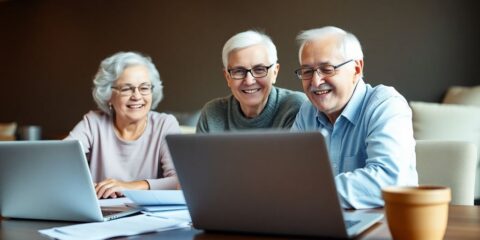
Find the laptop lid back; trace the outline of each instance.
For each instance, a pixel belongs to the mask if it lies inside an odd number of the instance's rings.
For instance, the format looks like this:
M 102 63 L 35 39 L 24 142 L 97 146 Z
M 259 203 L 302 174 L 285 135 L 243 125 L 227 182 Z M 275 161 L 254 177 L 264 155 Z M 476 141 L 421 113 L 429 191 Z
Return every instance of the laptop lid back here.
M 348 237 L 345 227 L 323 134 L 317 132 L 307 133 L 275 132 L 245 132 L 187 135 L 167 135 L 167 141 L 192 219 L 195 228 L 210 230 L 300 235 Z
M 24 141 L 0 142 L 0 205 L 1 215 L 5 217 L 72 221 L 103 221 L 99 204 L 95 194 L 87 162 L 81 144 L 75 140 L 66 140 L 64 141 Z

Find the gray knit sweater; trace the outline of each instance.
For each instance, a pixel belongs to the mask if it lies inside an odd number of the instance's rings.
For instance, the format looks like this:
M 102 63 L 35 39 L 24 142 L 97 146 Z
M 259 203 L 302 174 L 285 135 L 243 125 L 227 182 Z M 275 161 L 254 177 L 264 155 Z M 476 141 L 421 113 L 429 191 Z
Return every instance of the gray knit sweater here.
M 270 93 L 264 109 L 256 118 L 246 118 L 241 110 L 240 104 L 233 95 L 221 98 L 214 99 L 206 103 L 202 110 L 196 129 L 197 133 L 232 131 L 259 128 L 290 128 L 293 123 L 301 105 L 307 99 L 304 93 L 289 90 L 276 87 L 273 87 Z

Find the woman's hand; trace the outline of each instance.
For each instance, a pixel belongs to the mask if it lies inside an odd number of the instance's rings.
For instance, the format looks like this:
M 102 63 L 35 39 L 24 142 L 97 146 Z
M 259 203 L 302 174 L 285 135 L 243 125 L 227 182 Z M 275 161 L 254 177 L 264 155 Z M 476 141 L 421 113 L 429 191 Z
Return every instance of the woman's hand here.
M 113 179 L 107 179 L 105 180 L 95 184 L 95 188 L 97 196 L 99 199 L 104 198 L 116 198 L 124 195 L 120 192 L 127 189 L 145 190 L 149 189 L 149 185 L 147 181 L 144 180 L 128 182 L 124 182 L 119 180 Z

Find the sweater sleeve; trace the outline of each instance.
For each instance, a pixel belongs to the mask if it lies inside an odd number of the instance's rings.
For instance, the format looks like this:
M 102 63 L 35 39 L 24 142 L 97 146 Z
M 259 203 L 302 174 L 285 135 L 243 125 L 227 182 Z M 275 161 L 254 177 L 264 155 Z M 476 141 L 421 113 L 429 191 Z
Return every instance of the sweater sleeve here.
M 286 90 L 281 89 L 280 93 L 280 100 L 281 102 L 278 116 L 282 116 L 281 121 L 281 128 L 290 129 L 294 123 L 297 115 L 303 103 L 308 100 L 304 93 L 294 91 Z
M 165 136 L 169 134 L 176 134 L 180 133 L 180 128 L 177 120 L 172 115 L 168 115 L 163 124 L 161 133 L 160 150 L 160 164 L 163 171 L 163 176 L 157 176 L 160 178 L 154 179 L 146 179 L 150 186 L 150 189 L 175 189 L 178 183 L 176 176 L 176 172 L 174 166 L 171 155 L 170 155 Z
M 92 132 L 93 130 L 95 112 L 91 111 L 83 116 L 83 119 L 79 122 L 77 124 L 70 132 L 69 135 L 63 140 L 79 140 L 82 145 L 84 151 L 87 156 L 87 160 L 91 161 L 90 160 L 89 156 L 92 149 L 93 143 L 93 137 L 94 133 Z
M 209 131 L 208 128 L 208 124 L 206 111 L 204 108 L 201 112 L 201 114 L 197 123 L 196 130 L 197 133 L 205 133 Z
M 197 133 L 222 132 L 227 130 L 227 108 L 229 101 L 230 96 L 223 98 L 217 98 L 210 101 L 205 104 L 201 111 L 199 119 L 197 123 L 196 131 Z

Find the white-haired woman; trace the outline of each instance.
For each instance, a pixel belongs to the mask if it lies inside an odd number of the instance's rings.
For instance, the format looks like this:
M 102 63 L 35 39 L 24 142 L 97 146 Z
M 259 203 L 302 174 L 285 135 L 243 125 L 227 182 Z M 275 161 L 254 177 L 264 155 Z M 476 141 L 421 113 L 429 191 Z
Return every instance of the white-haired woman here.
M 178 181 L 164 136 L 171 133 L 179 133 L 180 129 L 177 120 L 171 115 L 152 111 L 162 99 L 162 83 L 157 70 L 150 58 L 134 52 L 119 52 L 103 60 L 93 81 L 93 97 L 101 111 L 89 111 L 70 133 L 66 139 L 78 139 L 82 144 L 86 153 L 98 198 L 116 197 L 122 195 L 121 191 L 127 189 L 176 189 Z
M 301 92 L 293 91 L 272 86 L 276 81 L 280 66 L 277 62 L 277 50 L 271 39 L 266 34 L 256 31 L 250 30 L 233 35 L 223 46 L 222 57 L 224 68 L 224 75 L 232 94 L 228 96 L 211 100 L 203 108 L 197 126 L 197 132 L 215 132 L 262 128 L 291 128 L 301 104 L 308 98 Z

